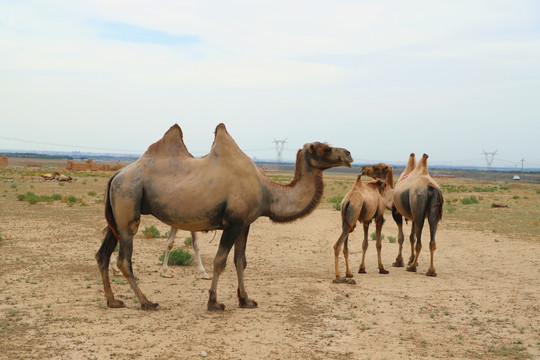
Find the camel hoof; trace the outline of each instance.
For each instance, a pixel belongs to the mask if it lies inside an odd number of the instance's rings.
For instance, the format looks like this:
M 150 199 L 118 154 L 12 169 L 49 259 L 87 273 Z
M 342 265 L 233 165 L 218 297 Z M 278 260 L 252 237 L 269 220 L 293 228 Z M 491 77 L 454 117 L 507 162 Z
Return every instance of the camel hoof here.
M 239 307 L 242 308 L 256 308 L 258 305 L 256 301 L 255 300 L 247 299 L 239 299 Z
M 337 278 L 333 280 L 333 283 L 337 284 L 344 283 L 354 285 L 356 285 L 356 281 L 354 279 L 348 278 Z
M 108 301 L 107 302 L 107 306 L 110 308 L 120 308 L 125 307 L 125 303 L 120 300 L 115 299 Z
M 354 277 L 352 273 L 347 273 L 346 276 L 346 278 L 353 278 Z
M 201 275 L 201 278 L 205 280 L 211 280 L 212 278 L 213 277 L 205 273 Z
M 428 270 L 428 273 L 427 271 L 426 276 L 436 277 L 437 275 L 435 271 L 436 270 Z
M 379 269 L 379 274 L 389 274 L 389 271 L 388 271 L 384 269 Z
M 168 270 L 169 271 L 161 271 L 160 276 L 164 278 L 172 278 L 174 277 L 174 273 L 173 275 L 172 271 Z
M 361 274 L 365 274 L 366 272 L 366 270 L 364 269 L 359 269 L 358 273 Z
M 207 305 L 207 309 L 210 311 L 224 311 L 225 307 L 225 305 L 214 301 L 214 302 L 209 301 Z
M 141 305 L 141 309 L 144 310 L 158 310 L 156 309 L 160 306 L 159 305 L 158 303 L 146 302 L 148 303 L 142 303 Z
M 404 267 L 404 265 L 403 261 L 397 261 L 393 263 L 392 266 L 395 267 Z
M 415 272 L 417 271 L 416 267 L 409 266 L 405 269 L 410 272 Z

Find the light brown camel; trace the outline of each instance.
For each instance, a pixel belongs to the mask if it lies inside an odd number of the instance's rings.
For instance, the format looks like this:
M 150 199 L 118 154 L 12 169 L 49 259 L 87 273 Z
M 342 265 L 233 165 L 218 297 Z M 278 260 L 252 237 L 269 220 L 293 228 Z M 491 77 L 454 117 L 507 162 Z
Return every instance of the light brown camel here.
M 139 288 L 134 276 L 131 263 L 134 234 L 138 231 L 141 214 L 150 214 L 174 228 L 193 231 L 223 230 L 218 250 L 214 260 L 212 281 L 207 308 L 211 310 L 224 310 L 225 306 L 217 302 L 217 288 L 219 277 L 225 267 L 229 251 L 235 245 L 234 258 L 238 281 L 237 295 L 240 307 L 252 308 L 258 305 L 248 297 L 244 284 L 245 255 L 246 243 L 251 223 L 261 216 L 266 216 L 276 222 L 289 222 L 310 214 L 320 202 L 324 187 L 322 171 L 337 166 L 350 166 L 352 159 L 350 152 L 342 148 L 334 148 L 319 142 L 309 143 L 298 151 L 294 178 L 290 184 L 282 185 L 269 179 L 247 155 L 243 153 L 221 123 L 216 127 L 214 140 L 209 154 L 201 158 L 193 158 L 185 148 L 180 127 L 175 124 L 135 162 L 115 173 L 109 181 L 104 213 L 110 227 L 96 256 L 102 278 L 108 307 L 124 307 L 123 302 L 114 298 L 110 284 L 108 271 L 110 255 L 119 241 L 120 245 L 117 265 L 129 282 L 143 309 L 155 309 L 159 305 L 149 301 Z
M 429 176 L 427 163 L 428 155 L 424 154 L 421 160 L 416 165 L 415 154 L 410 154 L 409 160 L 407 166 L 395 186 L 393 193 L 393 201 L 398 213 L 412 221 L 412 227 L 410 239 L 411 243 L 411 254 L 407 271 L 416 272 L 417 268 L 418 258 L 422 247 L 421 238 L 422 231 L 425 219 L 428 219 L 430 230 L 430 265 L 426 275 L 431 276 L 437 276 L 433 263 L 433 258 L 436 247 L 435 237 L 438 224 L 442 217 L 444 199 L 439 185 Z M 402 246 L 403 240 L 401 238 L 398 256 L 396 259 L 396 264 L 403 263 L 402 252 Z M 414 240 L 413 231 L 416 238 L 416 246 L 414 246 Z
M 60 174 L 57 172 L 53 172 L 55 173 L 50 174 L 52 173 L 42 174 L 41 176 L 42 180 L 48 181 L 56 179 Z
M 394 186 L 393 181 L 393 170 L 392 166 L 382 163 L 374 165 L 364 165 L 361 170 L 361 175 L 369 176 L 375 179 L 387 180 L 387 184 L 391 187 L 391 190 L 387 189 L 383 195 L 383 199 L 387 210 L 391 210 L 393 218 L 398 228 L 398 233 L 397 237 L 400 248 L 400 255 L 402 250 L 404 238 L 403 227 L 403 219 L 402 215 L 398 213 L 393 202 L 393 190 Z M 403 259 L 399 257 L 392 265 L 395 267 L 403 267 Z M 411 233 L 412 241 L 414 244 L 414 227 L 411 227 Z M 413 162 L 412 167 L 408 167 L 407 174 L 414 168 L 415 164 Z M 391 177 L 386 178 L 390 175 Z
M 345 196 L 341 203 L 342 228 L 342 232 L 334 246 L 335 268 L 335 274 L 336 278 L 340 278 L 339 265 L 339 254 L 343 245 L 343 251 L 346 267 L 346 277 L 349 278 L 353 277 L 349 267 L 348 254 L 349 256 L 348 243 L 349 234 L 355 229 L 357 221 L 363 223 L 364 237 L 362 245 L 362 258 L 359 270 L 359 273 L 365 273 L 365 256 L 368 245 L 368 232 L 371 221 L 375 218 L 376 226 L 376 244 L 378 260 L 379 273 L 388 275 L 388 271 L 384 269 L 381 258 L 381 234 L 384 221 L 383 215 L 386 207 L 384 199 L 391 196 L 392 188 L 387 184 L 392 184 L 392 167 L 386 172 L 386 180 L 375 180 L 370 182 L 364 183 L 361 178 L 361 173 L 357 178 L 357 180 L 353 187 Z

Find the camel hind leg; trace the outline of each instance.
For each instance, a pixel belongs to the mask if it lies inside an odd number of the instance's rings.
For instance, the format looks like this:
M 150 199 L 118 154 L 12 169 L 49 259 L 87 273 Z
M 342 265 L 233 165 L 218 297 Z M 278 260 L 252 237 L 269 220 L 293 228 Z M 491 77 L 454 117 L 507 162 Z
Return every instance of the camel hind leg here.
M 171 226 L 167 242 L 166 249 L 160 275 L 162 277 L 168 278 L 172 278 L 174 276 L 172 272 L 168 266 L 168 261 L 170 252 L 174 246 L 175 239 L 177 231 L 178 230 L 172 227 Z
M 342 244 L 346 244 L 343 250 L 344 258 L 345 256 L 346 270 L 346 277 L 354 277 L 350 271 L 348 263 L 348 240 L 349 234 L 351 230 L 345 221 L 343 221 L 342 226 L 342 232 L 340 236 L 334 245 L 335 274 L 336 279 L 340 279 L 339 262 L 339 254 L 341 251 Z
M 143 310 L 152 310 L 157 308 L 159 304 L 150 302 L 142 292 L 137 283 L 133 271 L 132 266 L 133 236 L 130 231 L 129 233 L 120 231 L 120 246 L 117 261 L 117 265 L 120 270 L 131 286 Z M 136 225 L 138 228 L 138 220 Z
M 434 266 L 434 253 L 436 249 L 436 245 L 435 236 L 437 231 L 438 223 L 442 216 L 442 208 L 443 202 L 442 193 L 436 189 L 430 187 L 430 204 L 427 216 L 430 229 L 430 266 L 426 274 L 428 276 L 437 276 Z
M 123 302 L 114 298 L 114 295 L 110 284 L 109 271 L 109 265 L 111 256 L 118 242 L 111 229 L 107 227 L 105 236 L 100 248 L 96 254 L 95 257 L 98 263 L 98 265 L 101 275 L 104 288 L 105 295 L 108 307 L 113 308 L 119 308 L 125 306 Z
M 416 220 L 413 222 L 412 227 L 414 232 L 416 236 L 416 245 L 413 249 L 413 240 L 411 240 L 411 244 L 412 252 L 416 252 L 415 256 L 411 255 L 413 259 L 412 263 L 408 266 L 406 270 L 412 272 L 416 272 L 417 268 L 418 260 L 422 247 L 421 238 L 425 217 L 423 216 L 418 216 Z M 413 235 L 411 231 L 411 239 Z

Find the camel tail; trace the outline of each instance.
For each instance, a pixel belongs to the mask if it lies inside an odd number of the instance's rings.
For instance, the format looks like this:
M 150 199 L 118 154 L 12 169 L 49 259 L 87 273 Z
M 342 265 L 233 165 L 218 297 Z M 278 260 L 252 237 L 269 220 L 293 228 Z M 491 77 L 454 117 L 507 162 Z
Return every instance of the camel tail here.
M 341 209 L 341 214 L 342 218 L 345 223 L 349 228 L 350 229 L 354 229 L 353 225 L 355 224 L 349 224 L 350 212 L 352 210 L 350 207 L 350 200 L 349 200 L 344 204 L 342 204 Z
M 428 205 L 431 209 L 435 208 L 437 222 L 441 221 L 443 212 L 443 207 L 444 201 L 443 197 L 442 192 L 440 189 L 430 185 L 428 188 L 429 194 L 429 200 Z
M 112 232 L 112 233 L 116 239 L 117 240 L 119 240 L 119 236 L 118 234 L 117 227 L 110 200 L 110 188 L 112 181 L 115 177 L 117 174 L 116 172 L 109 180 L 107 186 L 107 191 L 105 201 L 105 218 L 107 222 L 108 226 L 108 231 Z M 110 236 L 106 236 L 104 241 L 106 241 L 109 237 Z

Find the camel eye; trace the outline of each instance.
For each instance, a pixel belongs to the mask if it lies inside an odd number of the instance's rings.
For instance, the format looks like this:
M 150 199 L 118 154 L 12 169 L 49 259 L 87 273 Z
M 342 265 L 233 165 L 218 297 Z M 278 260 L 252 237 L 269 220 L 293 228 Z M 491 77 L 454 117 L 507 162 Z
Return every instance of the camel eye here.
M 324 150 L 325 154 L 330 154 L 332 151 L 333 150 L 329 147 L 325 147 Z

